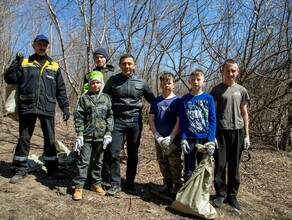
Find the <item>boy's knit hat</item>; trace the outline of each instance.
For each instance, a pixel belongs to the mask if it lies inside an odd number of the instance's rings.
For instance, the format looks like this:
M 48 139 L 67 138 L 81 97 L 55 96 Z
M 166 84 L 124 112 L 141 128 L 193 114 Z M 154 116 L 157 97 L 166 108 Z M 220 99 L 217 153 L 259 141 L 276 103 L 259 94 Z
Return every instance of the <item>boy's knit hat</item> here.
M 93 80 L 99 80 L 97 81 L 103 82 L 103 76 L 102 72 L 98 71 L 92 71 L 88 74 L 87 78 L 88 78 L 89 85 Z
M 104 48 L 100 48 L 96 49 L 93 53 L 93 55 L 100 54 L 104 56 L 106 60 L 106 62 L 109 60 L 109 56 L 107 52 Z

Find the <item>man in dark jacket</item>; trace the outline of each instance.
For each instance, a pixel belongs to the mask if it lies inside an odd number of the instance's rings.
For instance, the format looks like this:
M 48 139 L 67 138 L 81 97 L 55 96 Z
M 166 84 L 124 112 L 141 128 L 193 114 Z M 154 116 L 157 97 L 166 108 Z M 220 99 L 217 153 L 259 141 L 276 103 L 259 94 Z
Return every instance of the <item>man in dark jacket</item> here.
M 112 133 L 112 142 L 110 148 L 109 148 L 111 156 L 110 161 L 110 168 L 111 186 L 106 195 L 114 195 L 121 190 L 120 159 L 120 155 L 121 145 L 125 135 L 127 143 L 127 152 L 128 156 L 127 160 L 126 179 L 126 190 L 132 194 L 136 193 L 136 189 L 134 182 L 137 170 L 138 158 L 138 151 L 142 129 L 142 97 L 144 97 L 150 104 L 155 97 L 145 80 L 134 72 L 136 66 L 134 57 L 130 54 L 126 54 L 121 57 L 119 62 L 119 66 L 121 70 L 121 73 L 111 76 L 105 85 L 104 92 L 110 95 L 112 100 L 112 106 L 114 118 L 114 129 Z
M 58 64 L 46 55 L 49 48 L 49 41 L 47 37 L 43 35 L 38 35 L 34 40 L 32 46 L 36 53 L 25 59 L 15 59 L 4 74 L 5 82 L 9 84 L 18 84 L 19 92 L 19 139 L 15 151 L 12 166 L 15 172 L 15 174 L 9 182 L 15 184 L 25 177 L 28 171 L 28 158 L 30 147 L 30 142 L 35 126 L 37 118 L 39 118 L 44 138 L 44 160 L 48 175 L 54 175 L 58 169 L 58 164 L 56 148 L 54 143 L 55 141 L 55 118 L 54 120 L 56 103 L 57 101 L 63 113 L 64 122 L 68 120 L 70 115 L 68 97 L 67 99 L 66 89 L 60 69 Z

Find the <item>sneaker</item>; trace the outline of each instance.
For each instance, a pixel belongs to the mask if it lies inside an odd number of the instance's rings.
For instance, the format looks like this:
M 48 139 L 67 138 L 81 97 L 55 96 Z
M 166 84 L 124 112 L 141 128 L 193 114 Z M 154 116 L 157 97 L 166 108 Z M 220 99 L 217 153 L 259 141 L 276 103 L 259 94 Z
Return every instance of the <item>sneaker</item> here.
M 232 207 L 237 209 L 240 210 L 240 205 L 236 197 L 237 196 L 229 196 L 227 200 L 228 202 Z
M 135 195 L 139 192 L 138 191 L 134 183 L 127 183 L 125 189 L 126 187 L 126 192 L 130 194 Z
M 77 201 L 82 199 L 82 195 L 83 189 L 81 188 L 76 188 L 75 190 L 72 199 L 73 197 L 73 200 Z
M 99 195 L 104 196 L 106 193 L 100 185 L 98 186 L 92 185 L 91 187 L 91 191 L 92 190 L 98 194 Z
M 9 183 L 14 184 L 15 184 L 23 179 L 25 179 L 23 178 L 27 175 L 25 174 L 16 174 L 10 179 Z
M 121 191 L 121 187 L 117 185 L 112 185 L 109 190 L 106 191 L 106 195 L 111 196 L 113 196 L 117 193 Z
M 220 208 L 223 204 L 226 198 L 226 196 L 220 196 L 216 197 L 213 201 L 214 207 Z

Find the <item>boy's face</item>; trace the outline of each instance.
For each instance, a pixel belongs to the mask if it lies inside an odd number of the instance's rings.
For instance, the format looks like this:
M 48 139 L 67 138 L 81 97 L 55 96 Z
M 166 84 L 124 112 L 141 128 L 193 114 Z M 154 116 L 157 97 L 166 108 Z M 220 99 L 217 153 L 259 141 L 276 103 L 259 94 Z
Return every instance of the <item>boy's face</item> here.
M 234 83 L 236 79 L 236 78 L 239 74 L 239 72 L 238 65 L 236 64 L 231 64 L 229 65 L 225 65 L 221 73 L 222 73 L 222 74 L 224 78 L 224 82 L 228 83 L 231 84 L 229 83 Z
M 206 82 L 204 76 L 202 74 L 199 74 L 195 75 L 191 75 L 189 80 L 188 81 L 191 86 L 193 92 L 194 91 L 199 91 L 203 88 L 202 87 L 205 83 Z
M 94 61 L 97 67 L 106 67 L 106 59 L 103 55 L 99 54 L 95 54 L 94 57 Z
M 162 90 L 163 95 L 164 94 L 169 94 L 173 92 L 175 85 L 175 84 L 172 78 L 168 79 L 166 79 L 160 82 L 160 86 Z
M 119 64 L 119 66 L 121 70 L 123 75 L 129 77 L 131 76 L 135 68 L 136 67 L 135 62 L 132 57 L 129 57 L 122 59 Z
M 49 43 L 47 41 L 41 40 L 39 41 L 38 41 L 32 44 L 32 46 L 34 49 L 36 54 L 38 54 L 40 56 L 45 56 L 49 49 Z
M 99 92 L 102 85 L 102 83 L 101 82 L 97 80 L 93 80 L 90 84 L 91 91 L 95 92 L 93 93 L 98 93 Z

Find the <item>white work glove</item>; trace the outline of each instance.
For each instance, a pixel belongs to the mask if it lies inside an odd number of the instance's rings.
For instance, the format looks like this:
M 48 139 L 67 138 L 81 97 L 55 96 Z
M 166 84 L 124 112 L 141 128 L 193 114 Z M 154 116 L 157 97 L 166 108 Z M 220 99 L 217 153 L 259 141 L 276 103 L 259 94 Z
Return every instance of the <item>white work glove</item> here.
M 112 137 L 108 135 L 106 135 L 104 136 L 103 145 L 103 146 L 104 151 L 107 147 L 112 141 Z
M 209 142 L 207 143 L 209 146 L 208 155 L 211 156 L 214 154 L 215 150 L 215 142 Z
M 248 135 L 246 137 L 245 135 L 244 142 L 244 149 L 247 150 L 248 150 L 248 149 L 250 146 L 250 139 Z
M 190 147 L 187 141 L 188 140 L 183 139 L 181 142 L 181 147 L 184 154 L 187 154 L 190 149 Z
M 169 144 L 172 144 L 174 137 L 172 135 L 168 135 L 170 136 L 167 136 L 162 140 L 161 145 L 163 148 L 167 148 L 171 145 Z
M 80 151 L 82 148 L 84 144 L 84 140 L 83 136 L 78 136 L 76 139 L 74 149 L 74 151 Z
M 157 141 L 160 146 L 161 144 L 164 139 L 157 131 L 154 135 L 155 140 Z

